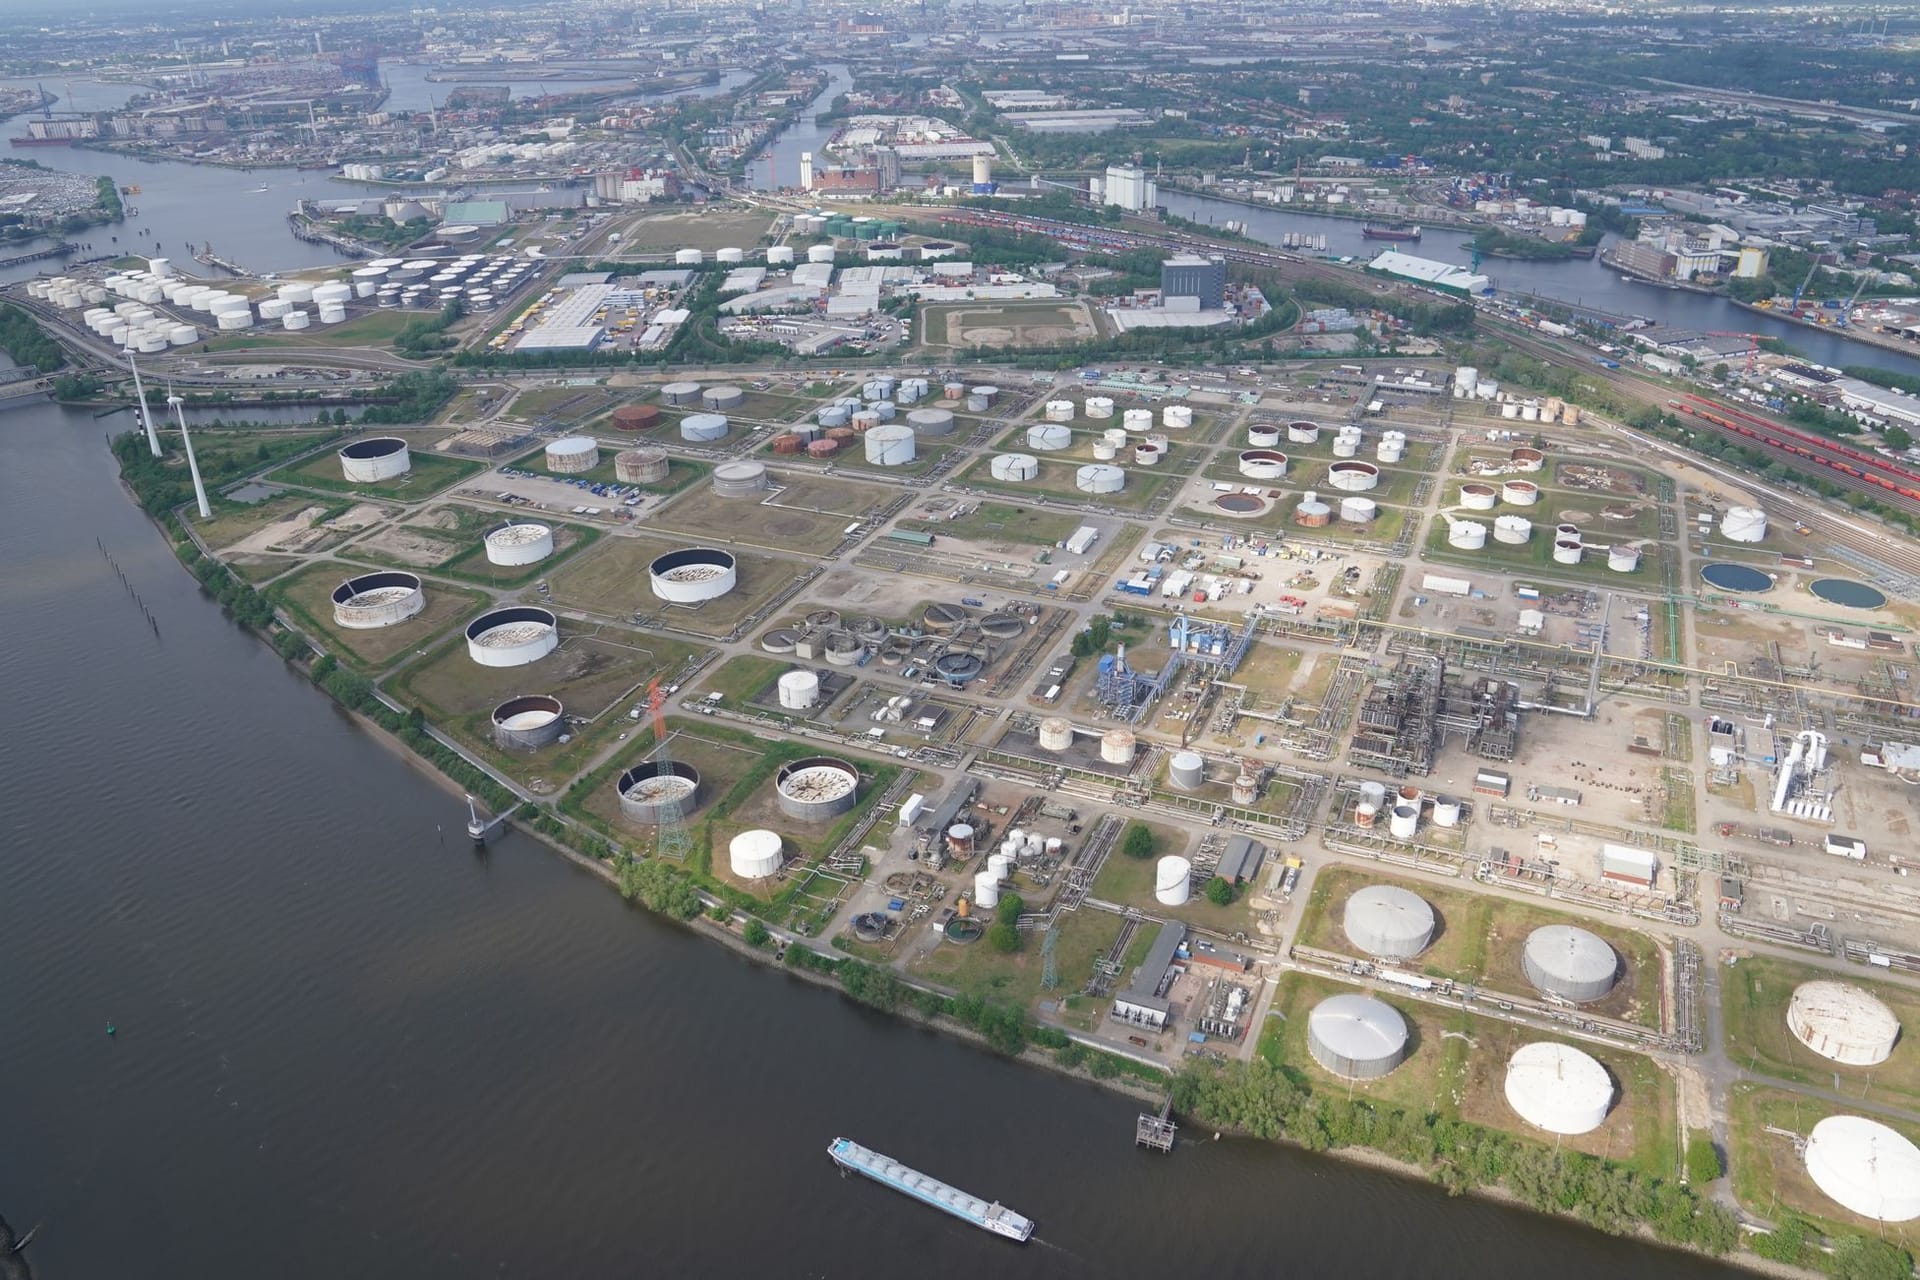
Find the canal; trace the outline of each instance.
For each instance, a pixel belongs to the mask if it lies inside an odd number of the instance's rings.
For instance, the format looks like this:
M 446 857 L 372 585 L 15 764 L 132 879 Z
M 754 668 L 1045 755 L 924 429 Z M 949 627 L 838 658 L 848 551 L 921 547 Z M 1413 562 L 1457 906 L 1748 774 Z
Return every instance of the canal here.
M 824 164 L 825 146 L 837 127 L 837 121 L 818 121 L 817 114 L 829 109 L 837 98 L 852 87 L 853 81 L 846 65 L 832 64 L 824 68 L 828 78 L 826 86 L 802 110 L 794 122 L 776 134 L 756 156 L 749 166 L 748 180 L 752 190 L 765 191 L 799 187 L 801 153 L 812 152 Z

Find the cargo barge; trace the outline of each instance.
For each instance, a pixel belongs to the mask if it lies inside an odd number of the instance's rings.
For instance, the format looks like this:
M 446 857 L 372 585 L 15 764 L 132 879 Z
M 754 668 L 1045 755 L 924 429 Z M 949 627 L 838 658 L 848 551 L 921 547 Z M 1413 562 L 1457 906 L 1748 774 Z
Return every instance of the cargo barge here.
M 1362 226 L 1363 239 L 1403 242 L 1419 242 L 1423 236 L 1420 226 L 1389 225 L 1367 223 Z
M 996 1202 L 989 1203 L 843 1137 L 837 1137 L 828 1147 L 828 1155 L 842 1170 L 858 1173 L 990 1232 L 1024 1244 L 1032 1235 L 1034 1222 Z

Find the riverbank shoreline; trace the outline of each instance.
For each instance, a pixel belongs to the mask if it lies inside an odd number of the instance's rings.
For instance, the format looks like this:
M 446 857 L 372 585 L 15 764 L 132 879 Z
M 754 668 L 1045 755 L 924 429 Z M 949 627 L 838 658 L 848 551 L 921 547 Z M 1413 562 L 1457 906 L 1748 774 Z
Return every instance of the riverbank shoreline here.
M 1798 328 L 1850 341 L 1872 348 L 1910 357 L 1920 357 L 1920 347 L 1852 326 L 1843 327 L 1814 325 L 1775 310 L 1740 301 L 1729 297 L 1727 301 L 1743 311 L 1766 316 L 1782 323 L 1790 324 Z
M 1193 190 L 1182 185 L 1164 188 L 1165 194 L 1176 194 L 1198 199 L 1214 200 L 1277 213 L 1292 213 L 1304 217 L 1323 217 L 1358 223 L 1374 222 L 1388 216 L 1361 212 L 1341 212 L 1330 208 L 1298 209 L 1287 203 L 1256 200 L 1218 192 Z M 1421 230 L 1452 230 L 1475 232 L 1486 229 L 1489 224 L 1466 222 L 1453 219 L 1438 219 L 1430 221 L 1421 220 Z M 1168 212 L 1184 217 L 1169 208 Z M 1398 243 L 1420 243 L 1415 241 Z M 1389 245 L 1395 242 L 1381 242 Z

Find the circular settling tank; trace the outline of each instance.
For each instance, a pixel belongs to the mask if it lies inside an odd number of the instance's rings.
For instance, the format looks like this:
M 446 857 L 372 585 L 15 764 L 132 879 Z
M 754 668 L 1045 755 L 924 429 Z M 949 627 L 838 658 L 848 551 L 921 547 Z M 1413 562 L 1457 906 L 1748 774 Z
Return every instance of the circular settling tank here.
M 350 629 L 371 629 L 392 626 L 412 618 L 425 608 L 425 599 L 421 579 L 412 573 L 389 571 L 362 575 L 349 579 L 336 588 L 332 596 L 334 619 L 337 625 Z
M 1888 603 L 1885 594 L 1873 587 L 1855 581 L 1833 578 L 1823 578 L 1809 583 L 1809 590 L 1823 601 L 1845 607 L 1863 609 L 1877 609 Z
M 646 761 L 624 772 L 616 783 L 622 815 L 631 821 L 645 825 L 656 825 L 669 815 L 684 816 L 697 804 L 700 774 L 694 766 L 683 761 Z
M 1700 570 L 1702 579 L 1710 585 L 1725 591 L 1753 594 L 1765 592 L 1772 588 L 1773 580 L 1765 572 L 1749 566 L 1727 562 L 1707 564 Z

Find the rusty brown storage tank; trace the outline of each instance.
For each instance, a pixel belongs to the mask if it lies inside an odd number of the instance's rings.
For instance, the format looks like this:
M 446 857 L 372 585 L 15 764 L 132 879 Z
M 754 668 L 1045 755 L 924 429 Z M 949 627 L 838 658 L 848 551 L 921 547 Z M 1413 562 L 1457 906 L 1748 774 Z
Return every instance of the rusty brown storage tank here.
M 797 435 L 789 433 L 774 437 L 772 444 L 773 451 L 777 454 L 786 455 L 798 454 L 802 451 L 804 444 L 803 440 Z
M 829 438 L 814 441 L 807 446 L 806 451 L 809 456 L 816 458 L 830 458 L 839 451 L 840 447 L 839 441 Z
M 615 409 L 612 418 L 614 427 L 619 430 L 633 432 L 651 429 L 659 423 L 661 414 L 655 406 L 643 404 L 627 404 Z

